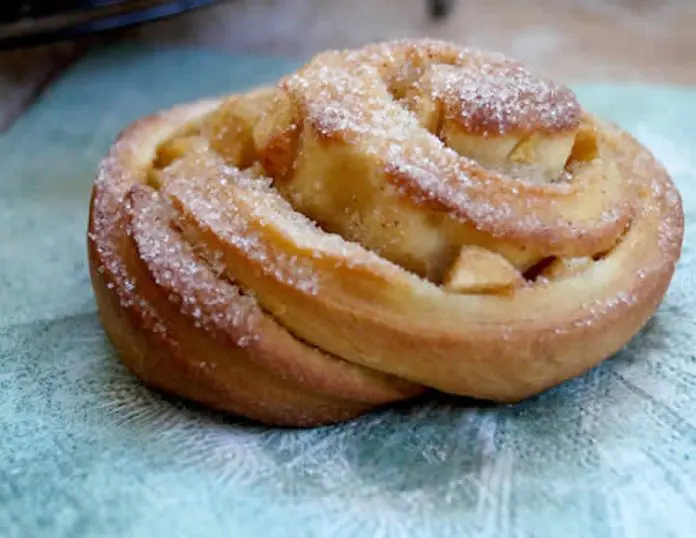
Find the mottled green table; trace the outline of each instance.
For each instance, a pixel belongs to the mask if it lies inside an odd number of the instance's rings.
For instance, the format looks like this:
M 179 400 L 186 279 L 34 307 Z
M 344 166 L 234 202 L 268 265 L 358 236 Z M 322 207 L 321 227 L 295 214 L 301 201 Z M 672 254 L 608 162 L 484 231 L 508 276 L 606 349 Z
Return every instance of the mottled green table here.
M 620 122 L 650 146 L 673 174 L 684 197 L 688 224 L 684 254 L 666 302 L 641 334 L 623 352 L 581 378 L 516 407 L 476 409 L 446 401 L 429 401 L 374 414 L 345 425 L 306 431 L 273 430 L 225 418 L 161 396 L 140 386 L 119 364 L 97 321 L 85 260 L 85 228 L 89 189 L 98 162 L 119 130 L 136 117 L 177 102 L 226 92 L 273 79 L 295 67 L 279 60 L 235 58 L 185 50 L 118 49 L 95 52 L 66 74 L 0 141 L 0 537 L 158 537 L 307 536 L 542 537 L 696 537 L 696 271 L 693 220 L 696 203 L 696 90 L 624 86 L 578 86 L 578 94 L 587 108 Z

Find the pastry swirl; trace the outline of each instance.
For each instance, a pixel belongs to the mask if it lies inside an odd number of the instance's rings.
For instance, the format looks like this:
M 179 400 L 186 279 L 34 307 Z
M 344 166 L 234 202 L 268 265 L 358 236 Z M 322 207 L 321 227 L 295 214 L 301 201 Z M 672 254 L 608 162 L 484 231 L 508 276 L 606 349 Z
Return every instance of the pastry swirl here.
M 272 424 L 307 426 L 346 420 L 381 405 L 415 396 L 429 389 L 502 402 L 516 402 L 576 376 L 613 354 L 637 333 L 657 308 L 667 289 L 681 251 L 683 218 L 680 196 L 661 164 L 628 133 L 586 112 L 570 89 L 532 74 L 523 65 L 502 56 L 428 39 L 380 43 L 357 50 L 325 52 L 274 85 L 223 99 L 184 105 L 141 120 L 123 132 L 102 164 L 93 188 L 88 238 L 90 267 L 102 323 L 126 365 L 148 384 L 216 408 Z

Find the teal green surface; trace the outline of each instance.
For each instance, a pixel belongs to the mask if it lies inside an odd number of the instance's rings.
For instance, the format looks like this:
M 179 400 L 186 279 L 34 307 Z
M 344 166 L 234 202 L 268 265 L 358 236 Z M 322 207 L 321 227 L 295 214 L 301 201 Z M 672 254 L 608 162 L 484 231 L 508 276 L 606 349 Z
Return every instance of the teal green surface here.
M 308 431 L 269 429 L 208 412 L 146 390 L 122 368 L 98 324 L 85 259 L 85 232 L 89 191 L 97 164 L 120 129 L 139 116 L 183 101 L 237 90 L 272 80 L 295 66 L 282 60 L 225 56 L 188 50 L 109 49 L 91 55 L 69 72 L 0 140 L 0 522 L 0 537 L 230 537 L 234 536 L 441 537 L 691 537 L 696 535 L 696 345 L 694 212 L 696 205 L 696 90 L 629 86 L 584 86 L 575 88 L 586 107 L 625 126 L 651 147 L 672 173 L 685 199 L 687 230 L 684 253 L 668 297 L 652 321 L 622 352 L 588 374 L 515 407 L 470 408 L 451 401 L 429 401 L 372 414 L 347 424 Z

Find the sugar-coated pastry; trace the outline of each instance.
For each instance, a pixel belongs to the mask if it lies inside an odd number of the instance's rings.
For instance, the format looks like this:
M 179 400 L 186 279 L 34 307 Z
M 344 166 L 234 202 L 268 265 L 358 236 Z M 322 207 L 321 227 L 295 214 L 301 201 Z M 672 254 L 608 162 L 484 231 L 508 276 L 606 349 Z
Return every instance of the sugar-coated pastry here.
M 102 163 L 92 193 L 88 239 L 91 274 L 102 323 L 125 364 L 148 385 L 215 408 L 271 424 L 309 426 L 346 420 L 385 404 L 414 397 L 430 389 L 499 402 L 517 402 L 585 372 L 623 347 L 643 326 L 662 301 L 681 251 L 684 220 L 680 197 L 663 167 L 629 133 L 586 112 L 570 89 L 532 74 L 525 66 L 503 56 L 431 40 L 401 40 L 352 50 L 324 52 L 275 84 L 217 101 L 192 102 L 138 121 L 122 133 Z

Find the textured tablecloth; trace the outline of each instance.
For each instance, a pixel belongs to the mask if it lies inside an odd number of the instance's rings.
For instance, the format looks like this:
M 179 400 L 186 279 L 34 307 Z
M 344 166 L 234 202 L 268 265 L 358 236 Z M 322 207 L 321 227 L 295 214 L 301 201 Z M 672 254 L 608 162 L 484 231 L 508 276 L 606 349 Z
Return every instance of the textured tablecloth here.
M 274 79 L 295 66 L 281 60 L 231 57 L 188 50 L 109 49 L 94 53 L 68 72 L 0 141 L 0 537 L 158 537 L 305 536 L 534 537 L 696 537 L 696 347 L 694 211 L 696 207 L 696 90 L 633 86 L 585 86 L 575 88 L 587 108 L 621 123 L 649 145 L 672 173 L 684 197 L 687 222 L 685 249 L 669 294 L 654 319 L 623 352 L 586 375 L 516 407 L 471 408 L 449 401 L 429 401 L 372 414 L 349 424 L 307 431 L 269 429 L 220 416 L 146 390 L 120 366 L 98 323 L 87 270 L 85 239 L 89 190 L 98 162 L 119 130 L 139 116 L 188 99 L 219 94 Z

